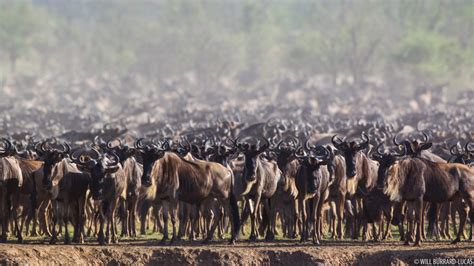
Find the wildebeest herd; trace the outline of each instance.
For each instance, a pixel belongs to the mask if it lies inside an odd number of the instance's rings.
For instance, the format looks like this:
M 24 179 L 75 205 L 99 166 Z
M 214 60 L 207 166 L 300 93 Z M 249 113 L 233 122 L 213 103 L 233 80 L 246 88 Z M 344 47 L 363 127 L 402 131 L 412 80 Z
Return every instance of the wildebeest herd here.
M 73 131 L 61 135 L 38 137 L 33 130 L 7 135 L 0 140 L 0 191 L 2 232 L 1 241 L 5 242 L 9 233 L 21 242 L 24 236 L 42 235 L 53 245 L 61 236 L 65 243 L 83 243 L 86 236 L 96 239 L 100 244 L 117 243 L 120 237 L 133 237 L 147 233 L 147 229 L 163 233 L 162 242 L 201 238 L 205 243 L 229 235 L 231 244 L 245 237 L 254 242 L 261 237 L 270 242 L 277 236 L 320 244 L 322 239 L 362 239 L 366 241 L 377 241 L 393 238 L 392 229 L 396 226 L 404 244 L 419 244 L 428 237 L 450 239 L 454 244 L 464 239 L 473 240 L 474 206 L 474 153 L 472 105 L 449 105 L 440 112 L 427 107 L 420 111 L 381 116 L 367 111 L 358 114 L 340 113 L 313 115 L 306 108 L 288 107 L 283 111 L 276 106 L 229 108 L 218 107 L 200 112 L 186 110 L 169 120 L 157 123 L 145 122 L 138 127 L 149 133 L 140 135 L 128 133 L 126 123 L 117 128 L 105 127 L 99 131 L 81 132 Z M 254 110 L 271 114 L 272 118 L 263 120 Z M 357 108 L 357 99 L 353 98 L 344 108 Z M 373 106 L 383 106 L 383 100 L 375 98 Z

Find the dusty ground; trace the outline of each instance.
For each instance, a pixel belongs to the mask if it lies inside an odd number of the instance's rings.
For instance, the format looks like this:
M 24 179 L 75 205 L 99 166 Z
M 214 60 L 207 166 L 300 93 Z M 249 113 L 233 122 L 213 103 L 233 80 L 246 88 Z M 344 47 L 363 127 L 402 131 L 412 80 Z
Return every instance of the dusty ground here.
M 256 243 L 240 242 L 234 246 L 230 246 L 223 242 L 217 242 L 206 246 L 196 243 L 181 242 L 173 246 L 159 245 L 158 241 L 141 240 L 124 242 L 116 245 L 100 246 L 94 243 L 79 245 L 66 246 L 62 244 L 53 246 L 39 243 L 19 244 L 0 244 L 0 263 L 26 263 L 35 265 L 54 264 L 147 264 L 170 265 L 234 265 L 238 264 L 251 265 L 313 265 L 317 264 L 350 265 L 395 265 L 414 264 L 416 259 L 433 258 L 469 258 L 474 260 L 474 243 L 464 242 L 458 245 L 454 246 L 446 242 L 424 242 L 420 248 L 402 246 L 399 242 L 370 243 L 341 241 L 335 242 L 324 242 L 322 246 L 316 247 L 309 244 L 300 244 L 294 241 L 280 241 L 269 243 L 260 242 Z

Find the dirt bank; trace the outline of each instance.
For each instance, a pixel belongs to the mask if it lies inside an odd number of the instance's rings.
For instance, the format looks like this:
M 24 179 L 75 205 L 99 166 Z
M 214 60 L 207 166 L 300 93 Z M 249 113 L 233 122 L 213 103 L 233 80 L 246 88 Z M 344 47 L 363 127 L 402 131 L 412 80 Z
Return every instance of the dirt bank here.
M 285 241 L 269 243 L 239 243 L 234 246 L 229 246 L 222 242 L 204 246 L 197 243 L 179 243 L 174 246 L 163 246 L 154 241 L 128 241 L 117 245 L 101 246 L 95 244 L 77 245 L 72 246 L 58 245 L 53 246 L 35 243 L 29 244 L 0 244 L 0 262 L 4 263 L 53 264 L 136 264 L 195 265 L 234 265 L 238 264 L 253 265 L 267 264 L 278 265 L 313 265 L 318 264 L 351 265 L 355 264 L 364 265 L 396 265 L 413 264 L 417 259 L 434 258 L 469 258 L 474 259 L 474 243 L 464 243 L 454 246 L 446 242 L 440 243 L 425 243 L 419 248 L 404 246 L 397 242 L 373 243 L 351 242 L 326 242 L 320 247 L 289 241 Z

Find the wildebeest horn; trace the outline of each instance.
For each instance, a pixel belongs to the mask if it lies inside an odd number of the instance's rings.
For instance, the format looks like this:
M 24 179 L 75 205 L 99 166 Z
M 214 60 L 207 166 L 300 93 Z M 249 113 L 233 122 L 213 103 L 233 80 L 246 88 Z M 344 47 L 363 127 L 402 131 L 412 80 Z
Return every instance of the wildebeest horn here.
M 337 134 L 335 135 L 331 138 L 331 140 L 334 146 L 338 149 L 340 149 L 343 142 L 343 140 L 341 140 L 338 136 L 337 138 Z
M 299 145 L 299 141 L 300 143 L 299 139 L 293 136 L 290 137 L 292 141 L 290 142 L 293 143 L 293 147 L 296 149 Z
M 376 150 L 377 154 L 381 156 L 383 156 L 385 152 L 385 150 L 382 154 L 380 151 L 381 146 L 382 147 L 384 143 L 382 141 L 381 143 L 377 145 Z
M 398 134 L 393 137 L 393 141 L 394 145 L 399 146 L 402 144 L 397 142 L 397 138 Z
M 140 150 L 144 149 L 143 142 L 142 144 L 143 138 L 139 138 L 135 143 L 135 148 L 138 149 L 142 149 Z
M 423 137 L 423 142 L 425 142 L 425 143 L 429 141 L 429 137 L 424 131 L 422 132 L 424 139 Z
M 450 151 L 451 155 L 455 156 L 460 155 L 459 148 L 460 144 L 459 140 L 458 142 L 450 147 Z
M 5 143 L 5 148 L 4 150 L 0 152 L 0 155 L 4 155 L 8 154 L 11 150 L 12 146 L 12 143 L 6 138 L 2 138 L 1 141 Z
M 276 147 L 278 151 L 279 150 L 282 148 L 280 148 L 284 140 L 285 139 L 281 139 L 276 146 L 278 147 Z
M 360 144 L 364 144 L 369 142 L 369 138 L 367 134 L 364 132 L 361 133 L 361 138 L 363 142 Z
M 100 158 L 100 154 L 98 150 L 94 148 L 92 148 L 91 151 L 92 151 L 95 156 L 96 154 L 96 158 L 93 159 L 97 159 L 96 160 Z
M 118 156 L 118 155 L 113 152 L 108 154 L 111 155 L 114 159 L 112 161 L 107 163 L 107 166 L 110 167 L 117 166 L 119 164 L 120 160 Z
M 472 140 L 471 140 L 467 141 L 467 142 L 464 147 L 465 152 L 468 153 L 474 153 L 474 149 L 470 150 L 472 149 L 469 149 L 470 144 L 474 143 Z
M 65 154 L 69 154 L 71 149 L 69 144 L 65 142 L 66 143 L 61 144 L 62 149 L 61 153 Z
M 309 143 L 310 141 L 309 137 L 305 142 L 305 146 L 304 144 L 305 149 L 309 151 L 309 149 L 310 151 L 312 147 L 311 147 Z

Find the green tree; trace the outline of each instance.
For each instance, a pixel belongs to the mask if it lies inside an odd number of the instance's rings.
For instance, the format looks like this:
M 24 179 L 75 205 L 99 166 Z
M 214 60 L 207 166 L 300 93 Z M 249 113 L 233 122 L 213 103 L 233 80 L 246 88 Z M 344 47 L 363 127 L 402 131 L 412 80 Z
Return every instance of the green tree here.
M 6 56 L 10 66 L 10 70 L 13 74 L 16 70 L 16 66 L 18 59 L 26 54 L 31 50 L 35 40 L 35 38 L 39 33 L 38 31 L 43 28 L 46 15 L 44 10 L 33 5 L 25 1 L 0 1 L 0 48 Z

